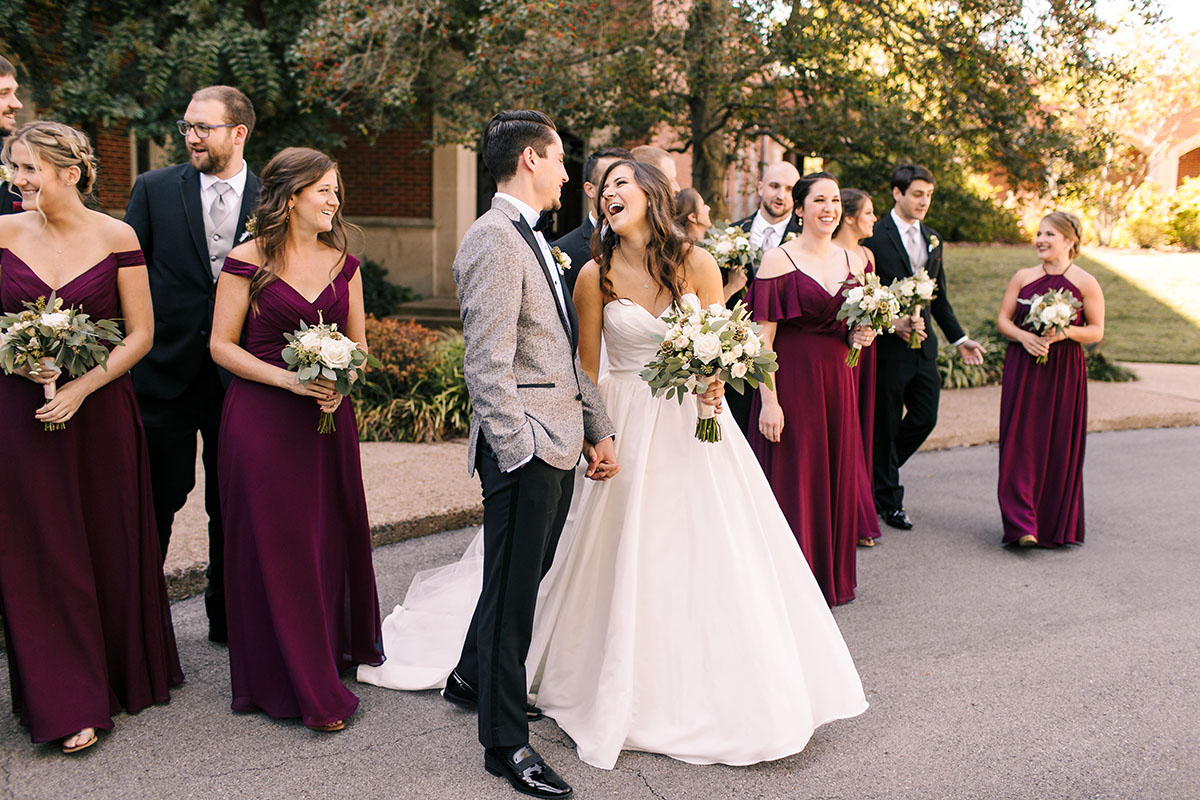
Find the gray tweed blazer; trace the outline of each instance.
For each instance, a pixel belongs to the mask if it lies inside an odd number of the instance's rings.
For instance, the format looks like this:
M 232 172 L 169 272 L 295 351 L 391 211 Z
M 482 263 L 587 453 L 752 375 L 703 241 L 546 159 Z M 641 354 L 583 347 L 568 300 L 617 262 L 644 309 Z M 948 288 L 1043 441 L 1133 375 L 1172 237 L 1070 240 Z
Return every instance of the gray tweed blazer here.
M 558 304 L 548 271 L 558 266 L 545 264 L 531 229 L 515 206 L 502 198 L 494 198 L 491 209 L 472 224 L 465 235 L 453 263 L 466 345 L 464 369 L 473 412 L 469 436 L 468 471 L 473 475 L 479 434 L 486 436 L 502 470 L 508 470 L 533 456 L 558 469 L 572 469 L 578 462 L 586 440 L 594 443 L 614 434 L 614 426 L 605 411 L 596 388 L 581 367 L 577 352 L 578 323 L 568 294 L 564 310 Z

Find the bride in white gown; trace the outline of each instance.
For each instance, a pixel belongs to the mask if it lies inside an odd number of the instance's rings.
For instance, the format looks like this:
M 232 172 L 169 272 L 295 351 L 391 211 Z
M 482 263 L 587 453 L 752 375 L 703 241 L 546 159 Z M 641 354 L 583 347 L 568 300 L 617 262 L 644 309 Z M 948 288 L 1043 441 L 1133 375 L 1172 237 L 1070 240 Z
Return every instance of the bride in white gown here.
M 592 261 L 581 272 L 575 293 L 580 319 L 580 357 L 595 377 L 602 330 L 610 365 L 598 388 L 617 430 L 618 477 L 606 482 L 577 481 L 575 498 L 552 568 L 541 583 L 527 668 L 530 698 L 576 742 L 580 759 L 599 768 L 612 769 L 622 749 L 661 753 L 687 762 L 745 765 L 801 752 L 818 725 L 863 713 L 867 705 L 857 672 L 832 616 L 749 445 L 728 414 L 719 415 L 723 440 L 712 445 L 695 439 L 696 404 L 654 398 L 638 373 L 653 356 L 667 324 L 660 319 L 672 299 L 719 303 L 722 283 L 714 259 L 699 248 L 691 251 L 671 228 L 669 187 L 661 173 L 643 165 L 620 161 L 605 172 L 602 201 L 610 226 L 599 265 Z M 482 533 L 458 563 L 416 575 L 404 601 L 383 622 L 385 664 L 359 667 L 358 680 L 390 688 L 414 690 L 441 687 L 457 660 L 482 582 Z

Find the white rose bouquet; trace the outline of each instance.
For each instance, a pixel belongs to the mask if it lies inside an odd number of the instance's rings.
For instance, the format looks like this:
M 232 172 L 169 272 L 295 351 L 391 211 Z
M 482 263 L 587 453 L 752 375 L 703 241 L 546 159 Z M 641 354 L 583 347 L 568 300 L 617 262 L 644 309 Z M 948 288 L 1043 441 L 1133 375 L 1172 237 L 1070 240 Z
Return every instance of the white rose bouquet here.
M 1031 306 L 1026 321 L 1030 327 L 1042 334 L 1052 329 L 1065 336 L 1065 331 L 1074 321 L 1078 311 L 1082 308 L 1082 304 L 1074 294 L 1065 290 L 1059 289 L 1041 294 L 1037 294 L 1027 299 L 1018 299 L 1018 303 Z M 1048 361 L 1048 353 L 1036 357 L 1036 363 L 1045 365 Z
M 706 237 L 696 243 L 712 254 L 720 267 L 727 270 L 740 270 L 749 277 L 749 268 L 761 260 L 762 254 L 761 248 L 751 247 L 747 232 L 736 226 L 718 226 L 709 229 Z
M 893 332 L 892 320 L 900 314 L 900 302 L 888 287 L 883 286 L 875 273 L 865 273 L 861 279 L 857 278 L 846 281 L 842 294 L 844 301 L 837 315 L 837 319 L 846 320 L 849 328 L 862 327 L 871 328 L 878 332 Z M 858 365 L 862 347 L 853 343 L 846 358 L 847 366 L 853 367 Z
M 746 307 L 739 301 L 732 310 L 716 303 L 703 310 L 697 300 L 690 297 L 662 317 L 668 326 L 656 357 L 640 373 L 655 396 L 676 397 L 681 404 L 686 394 L 703 392 L 712 380 L 721 379 L 740 393 L 764 383 L 771 388 L 770 374 L 777 369 L 776 354 L 764 346 L 759 335 L 760 327 L 749 319 Z M 721 440 L 721 430 L 715 418 L 715 409 L 697 399 L 698 419 L 695 436 L 703 442 L 715 442 Z
M 91 320 L 89 315 L 73 307 L 64 309 L 62 300 L 53 291 L 47 300 L 45 296 L 23 304 L 26 310 L 0 317 L 0 366 L 6 374 L 11 374 L 23 366 L 33 369 L 55 369 L 66 372 L 72 377 L 78 377 L 98 364 L 106 368 L 109 350 L 102 342 L 121 344 L 123 336 L 116 320 Z M 56 392 L 56 381 L 42 385 L 45 399 L 52 400 Z M 64 423 L 44 423 L 45 430 L 65 429 Z
M 929 275 L 925 269 L 919 269 L 913 275 L 894 280 L 888 288 L 896 297 L 899 302 L 900 310 L 899 316 L 906 316 L 914 318 L 920 315 L 922 307 L 929 304 L 935 297 L 937 289 L 936 282 Z M 920 337 L 914 333 L 909 339 L 909 349 L 919 349 L 922 343 Z
M 380 362 L 363 349 L 355 342 L 338 331 L 336 323 L 325 324 L 319 315 L 319 323 L 311 327 L 302 321 L 299 329 L 291 334 L 284 334 L 288 344 L 282 351 L 282 357 L 289 368 L 297 372 L 297 383 L 307 383 L 322 377 L 333 382 L 335 391 L 343 395 L 349 395 L 352 387 L 352 374 L 366 364 L 376 367 L 381 366 Z M 332 414 L 323 412 L 318 427 L 318 433 L 330 433 L 336 430 Z

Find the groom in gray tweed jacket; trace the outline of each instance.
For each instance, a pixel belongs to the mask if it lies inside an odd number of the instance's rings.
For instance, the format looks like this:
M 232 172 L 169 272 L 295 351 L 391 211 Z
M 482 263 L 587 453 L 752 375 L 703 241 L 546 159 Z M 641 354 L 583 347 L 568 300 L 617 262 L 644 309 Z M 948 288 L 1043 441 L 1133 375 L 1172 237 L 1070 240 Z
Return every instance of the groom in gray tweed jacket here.
M 499 186 L 490 209 L 467 230 L 453 265 L 466 343 L 465 374 L 473 409 L 468 458 L 470 471 L 479 473 L 483 491 L 485 554 L 483 586 L 458 665 L 448 678 L 443 697 L 462 706 L 477 706 L 487 772 L 506 778 L 522 794 L 553 798 L 570 796 L 572 790 L 528 744 L 528 721 L 541 713 L 527 704 L 526 663 L 539 584 L 551 564 L 571 501 L 575 467 L 583 453 L 588 457 L 587 477 L 604 481 L 617 473 L 612 427 L 595 386 L 581 368 L 577 353 L 578 319 L 558 266 L 543 235 L 535 230 L 541 212 L 557 208 L 566 178 L 563 147 L 552 120 L 537 111 L 503 111 L 490 120 L 482 140 L 482 159 Z

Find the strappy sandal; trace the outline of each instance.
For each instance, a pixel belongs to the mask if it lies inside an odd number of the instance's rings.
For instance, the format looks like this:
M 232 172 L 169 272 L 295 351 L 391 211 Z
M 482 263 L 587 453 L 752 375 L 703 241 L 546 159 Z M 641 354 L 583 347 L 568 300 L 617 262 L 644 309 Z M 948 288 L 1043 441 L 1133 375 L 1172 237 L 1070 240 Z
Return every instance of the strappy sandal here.
M 344 720 L 337 720 L 332 722 L 320 725 L 314 725 L 308 726 L 310 729 L 319 732 L 334 732 L 342 730 L 345 728 L 345 724 Z
M 1018 546 L 1024 548 L 1034 547 L 1039 543 L 1035 536 L 1027 534 L 1019 538 L 1018 542 Z
M 82 731 L 71 736 L 67 737 L 62 747 L 62 753 L 69 754 L 75 753 L 90 747 L 96 744 L 98 740 L 96 732 L 93 728 L 90 737 L 86 740 L 73 746 L 68 747 L 65 743 L 66 741 L 77 737 Z
M 869 548 L 877 546 L 873 538 L 865 537 L 860 537 L 857 541 L 857 547 Z

